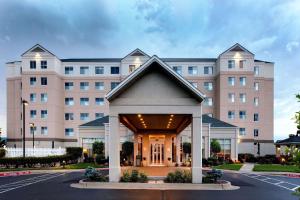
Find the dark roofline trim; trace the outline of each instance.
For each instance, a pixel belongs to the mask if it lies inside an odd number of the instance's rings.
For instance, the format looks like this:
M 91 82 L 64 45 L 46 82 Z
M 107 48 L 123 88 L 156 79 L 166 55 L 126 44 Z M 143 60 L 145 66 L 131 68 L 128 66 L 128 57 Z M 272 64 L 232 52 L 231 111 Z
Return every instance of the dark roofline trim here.
M 146 56 L 150 58 L 150 56 L 146 53 L 138 48 L 136 48 L 136 49 L 132 51 L 125 56 L 120 60 L 123 60 L 125 58 L 138 51 L 145 55 Z
M 41 45 L 39 44 L 37 44 L 35 45 L 28 50 L 24 52 L 21 56 L 22 56 L 28 52 L 29 52 L 37 47 L 39 47 L 43 50 L 47 52 L 56 57 L 58 57 L 50 51 L 45 48 Z
M 237 43 L 235 44 L 223 52 L 218 56 L 220 56 L 225 53 L 231 50 L 237 46 L 238 46 L 245 51 L 253 55 L 256 55 L 250 51 L 241 45 L 242 44 Z

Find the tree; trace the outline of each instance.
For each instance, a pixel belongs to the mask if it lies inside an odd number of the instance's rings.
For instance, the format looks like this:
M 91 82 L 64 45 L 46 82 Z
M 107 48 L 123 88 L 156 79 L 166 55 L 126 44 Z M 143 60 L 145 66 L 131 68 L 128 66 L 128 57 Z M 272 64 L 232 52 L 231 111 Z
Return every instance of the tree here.
M 133 142 L 126 141 L 126 143 L 125 141 L 122 145 L 122 152 L 124 155 L 125 156 L 126 156 L 128 160 L 130 160 L 130 156 L 131 157 L 133 153 L 133 149 L 134 147 Z
M 104 150 L 104 143 L 102 141 L 98 142 L 100 141 L 95 141 L 92 146 L 92 148 L 93 154 L 97 154 L 102 156 L 104 153 L 103 154 Z
M 297 126 L 298 131 L 296 132 L 299 133 L 300 131 L 300 111 L 297 111 L 295 114 L 295 122 Z M 300 101 L 300 94 L 298 94 L 297 93 L 296 98 L 298 101 L 299 103 Z
M 183 152 L 186 154 L 190 154 L 191 152 L 191 143 L 187 142 L 184 142 L 182 146 L 183 146 L 182 149 L 183 147 Z
M 218 152 L 219 153 L 221 151 L 221 147 L 219 142 L 215 139 L 212 139 L 211 143 L 210 147 L 211 145 L 211 151 L 213 154 L 213 156 L 216 156 Z

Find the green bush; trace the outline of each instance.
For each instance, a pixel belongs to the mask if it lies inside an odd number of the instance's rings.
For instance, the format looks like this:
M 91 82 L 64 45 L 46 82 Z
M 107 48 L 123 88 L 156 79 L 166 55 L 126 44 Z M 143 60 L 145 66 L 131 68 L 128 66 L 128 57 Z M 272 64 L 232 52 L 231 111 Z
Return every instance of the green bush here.
M 168 173 L 168 174 L 164 181 L 168 183 L 191 183 L 192 181 L 192 175 L 190 171 L 186 170 L 175 170 L 177 171 L 173 172 Z
M 100 141 L 95 141 L 92 146 L 92 148 L 93 154 L 97 154 L 101 155 L 105 154 L 103 153 L 104 151 L 104 143 L 102 141 L 98 142 Z
M 6 154 L 6 150 L 4 148 L 0 148 L 0 158 L 4 158 Z
M 133 182 L 146 183 L 148 180 L 148 178 L 146 174 L 145 173 L 141 173 L 137 170 L 132 170 L 131 173 L 129 171 L 125 171 L 120 179 L 120 182 Z
M 82 155 L 83 150 L 82 149 L 81 147 L 67 147 L 66 150 L 66 154 L 71 157 L 72 160 L 75 160 L 81 157 Z
M 106 157 L 102 155 L 96 155 L 96 156 L 95 160 L 97 164 L 103 164 L 108 163 L 108 159 L 104 158 Z
M 87 180 L 90 181 L 106 182 L 108 182 L 108 176 L 103 175 L 99 170 L 98 172 L 95 168 L 91 167 L 87 167 L 89 168 L 86 168 L 85 173 L 84 175 Z

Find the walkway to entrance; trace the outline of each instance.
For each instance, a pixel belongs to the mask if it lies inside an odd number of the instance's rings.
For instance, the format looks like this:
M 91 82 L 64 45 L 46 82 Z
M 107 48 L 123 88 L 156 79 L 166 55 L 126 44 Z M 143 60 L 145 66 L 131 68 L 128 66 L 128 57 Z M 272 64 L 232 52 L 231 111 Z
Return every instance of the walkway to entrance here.
M 170 172 L 173 172 L 177 170 L 189 170 L 192 168 L 188 167 L 174 167 L 156 166 L 152 166 L 148 167 L 122 167 L 121 169 L 122 173 L 127 170 L 131 170 L 130 171 L 134 169 L 141 171 L 139 172 L 143 172 L 148 176 L 152 177 L 161 176 L 168 176 L 166 175 Z

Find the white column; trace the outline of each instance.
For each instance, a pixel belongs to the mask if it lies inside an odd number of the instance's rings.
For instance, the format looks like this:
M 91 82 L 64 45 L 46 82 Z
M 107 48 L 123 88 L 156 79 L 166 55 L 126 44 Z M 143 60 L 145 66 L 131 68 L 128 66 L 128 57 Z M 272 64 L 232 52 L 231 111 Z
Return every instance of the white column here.
M 210 156 L 211 151 L 210 149 L 211 147 L 210 148 L 211 141 L 210 143 L 211 137 L 211 124 L 209 124 L 208 129 L 208 159 L 211 155 Z
M 202 118 L 201 114 L 199 115 L 194 115 L 193 113 L 192 126 L 192 183 L 202 183 Z
M 105 158 L 107 158 L 109 153 L 109 123 L 105 123 L 105 141 L 104 146 L 105 144 L 104 150 L 105 154 Z
M 120 135 L 119 124 L 119 120 L 118 116 L 109 116 L 110 129 L 109 138 L 109 181 L 112 182 L 119 182 L 120 177 L 121 173 L 120 164 Z
M 178 134 L 176 137 L 176 150 L 177 162 L 180 167 L 181 162 L 180 161 L 180 147 L 181 143 L 180 142 L 180 137 L 182 137 Z

